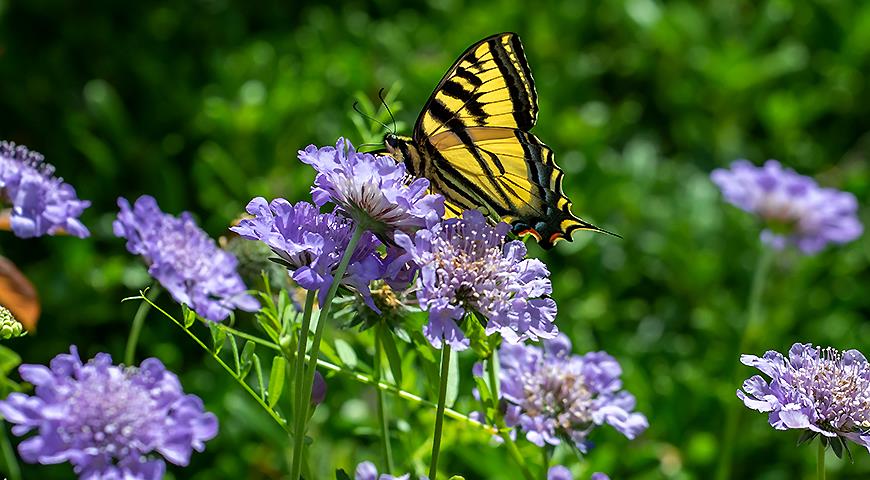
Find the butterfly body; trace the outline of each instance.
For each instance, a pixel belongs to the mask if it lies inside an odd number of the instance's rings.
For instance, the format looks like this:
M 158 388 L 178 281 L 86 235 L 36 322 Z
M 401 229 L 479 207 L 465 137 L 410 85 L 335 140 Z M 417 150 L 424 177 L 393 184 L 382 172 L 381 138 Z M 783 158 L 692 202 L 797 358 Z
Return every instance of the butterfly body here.
M 550 248 L 559 239 L 571 239 L 571 233 L 576 229 L 601 230 L 573 215 L 570 202 L 561 190 L 563 173 L 555 163 L 553 152 L 529 130 L 535 125 L 538 111 L 534 82 L 518 36 L 512 32 L 490 36 L 473 45 L 455 62 L 431 95 L 419 117 L 411 137 L 388 133 L 384 138 L 387 151 L 397 160 L 405 163 L 410 174 L 430 179 L 432 190 L 445 196 L 447 213 L 455 216 L 467 209 L 480 209 L 511 224 L 516 234 L 532 234 L 544 248 Z

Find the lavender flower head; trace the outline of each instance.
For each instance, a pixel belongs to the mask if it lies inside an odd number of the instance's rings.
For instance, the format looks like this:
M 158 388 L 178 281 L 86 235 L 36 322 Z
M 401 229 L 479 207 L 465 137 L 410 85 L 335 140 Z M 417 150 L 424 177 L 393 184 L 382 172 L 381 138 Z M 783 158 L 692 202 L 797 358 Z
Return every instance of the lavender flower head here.
M 393 231 L 398 230 L 410 233 L 426 225 L 426 219 L 440 219 L 445 212 L 443 196 L 427 193 L 429 182 L 426 178 L 413 178 L 407 173 L 405 165 L 387 156 L 356 152 L 352 144 L 343 138 L 339 138 L 335 147 L 316 148 L 313 144 L 298 152 L 301 161 L 314 167 L 318 172 L 312 190 L 313 202 L 319 207 L 330 201 L 364 228 L 386 238 L 392 238 Z
M 366 461 L 361 463 L 357 466 L 355 471 L 354 480 L 410 480 L 410 474 L 405 474 L 397 477 L 387 474 L 383 474 L 379 475 L 376 466 L 372 462 Z M 428 476 L 421 476 L 418 480 L 428 480 Z
M 125 479 L 160 480 L 166 468 L 164 459 L 176 465 L 187 466 L 193 451 L 204 451 L 204 442 L 215 437 L 218 429 L 217 417 L 204 411 L 201 399 L 194 395 L 185 395 L 177 377 L 166 369 L 160 361 L 154 358 L 144 360 L 139 367 L 114 366 L 110 355 L 102 353 L 83 365 L 76 347 L 72 346 L 69 354 L 57 355 L 48 366 L 24 364 L 19 368 L 22 378 L 35 385 L 35 396 L 13 393 L 0 403 L 0 412 L 13 426 L 13 433 L 20 436 L 34 429 L 39 433 L 21 442 L 18 449 L 22 458 L 29 463 L 54 464 L 70 461 L 80 479 Z
M 808 255 L 822 250 L 828 243 L 844 244 L 858 238 L 864 229 L 857 216 L 857 200 L 853 194 L 830 188 L 822 188 L 811 178 L 782 167 L 776 160 L 769 160 L 760 168 L 743 159 L 733 162 L 730 169 L 717 169 L 712 172 L 711 179 L 720 189 L 728 202 L 747 212 L 754 213 L 764 221 L 766 227 L 762 234 L 762 241 L 776 249 L 782 249 L 788 245 L 794 245 Z
M 414 239 L 400 232 L 395 235 L 396 243 L 406 251 L 412 262 L 421 268 L 417 283 L 417 297 L 421 308 L 429 311 L 429 321 L 423 332 L 435 348 L 441 348 L 443 341 L 458 350 L 466 349 L 470 343 L 457 325 L 467 313 L 476 312 L 486 318 L 485 332 L 488 336 L 498 331 L 507 341 L 515 343 L 528 339 L 552 338 L 559 332 L 555 325 L 556 303 L 546 296 L 552 292 L 549 272 L 543 263 L 535 259 L 524 259 L 527 250 L 521 241 L 505 242 L 505 236 L 510 229 L 509 225 L 502 223 L 492 227 L 480 211 L 464 211 L 462 219 L 452 218 L 416 232 Z
M 585 453 L 589 447 L 587 436 L 597 426 L 607 423 L 630 439 L 634 439 L 649 426 L 645 415 L 634 412 L 635 397 L 622 389 L 621 368 L 615 359 L 604 352 L 591 352 L 581 356 L 571 354 L 571 341 L 562 333 L 555 338 L 543 341 L 543 346 L 503 344 L 499 350 L 501 394 L 508 404 L 504 419 L 508 426 L 517 426 L 525 433 L 528 440 L 539 446 L 560 444 L 562 437 L 570 438 L 578 449 Z
M 127 239 L 127 250 L 134 254 L 142 255 L 149 265 L 149 273 L 168 290 L 176 301 L 187 304 L 197 313 L 208 320 L 220 321 L 226 318 L 234 308 L 252 312 L 259 308 L 258 302 L 246 292 L 246 287 L 236 271 L 237 259 L 230 253 L 220 249 L 210 237 L 198 227 L 189 213 L 184 212 L 177 218 L 161 211 L 155 199 L 146 195 L 137 199 L 133 208 L 125 198 L 118 198 L 120 212 L 113 224 L 115 235 Z
M 320 213 L 317 207 L 305 202 L 293 204 L 284 199 L 278 198 L 269 203 L 261 196 L 250 201 L 245 210 L 254 218 L 244 219 L 231 229 L 244 238 L 263 241 L 292 272 L 292 278 L 302 287 L 310 291 L 318 290 L 322 304 L 333 280 L 333 272 L 338 266 L 352 236 L 353 222 L 348 218 L 330 213 Z M 376 237 L 365 232 L 353 253 L 342 283 L 359 291 L 373 308 L 368 283 L 381 277 L 383 267 L 376 249 L 379 244 Z
M 0 141 L 0 190 L 3 198 L 12 204 L 11 227 L 14 234 L 19 237 L 26 238 L 57 234 L 62 232 L 81 238 L 89 236 L 89 231 L 77 218 L 90 206 L 90 202 L 77 199 L 75 188 L 54 176 L 54 166 L 44 162 L 44 158 L 40 153 L 29 151 L 25 146 L 16 146 L 13 142 Z
M 743 382 L 743 390 L 738 390 L 737 395 L 748 408 L 769 414 L 768 419 L 770 425 L 779 430 L 794 429 L 809 430 L 829 438 L 838 437 L 852 441 L 870 450 L 870 365 L 864 356 L 857 350 L 838 351 L 831 348 L 822 349 L 808 344 L 795 343 L 789 351 L 788 358 L 775 351 L 767 351 L 762 358 L 752 355 L 741 355 L 741 361 L 744 365 L 755 367 L 771 378 L 769 383 L 759 375 L 755 375 Z

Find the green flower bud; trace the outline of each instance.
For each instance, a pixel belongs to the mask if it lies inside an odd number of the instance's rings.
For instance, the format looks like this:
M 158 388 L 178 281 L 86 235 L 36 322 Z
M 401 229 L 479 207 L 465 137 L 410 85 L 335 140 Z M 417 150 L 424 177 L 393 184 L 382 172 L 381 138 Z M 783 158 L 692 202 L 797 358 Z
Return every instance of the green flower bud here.
M 21 336 L 25 333 L 23 325 L 19 322 L 7 308 L 0 306 L 0 339 L 8 339 Z

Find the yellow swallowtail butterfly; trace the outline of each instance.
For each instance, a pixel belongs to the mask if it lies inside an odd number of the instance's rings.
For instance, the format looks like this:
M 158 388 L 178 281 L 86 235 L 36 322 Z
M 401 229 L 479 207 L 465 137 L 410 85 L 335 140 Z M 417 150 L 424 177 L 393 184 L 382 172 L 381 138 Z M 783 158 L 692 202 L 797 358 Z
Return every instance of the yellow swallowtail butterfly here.
M 388 153 L 399 161 L 403 161 L 412 175 L 429 178 L 432 190 L 445 196 L 448 215 L 459 215 L 464 209 L 483 209 L 511 224 L 516 234 L 532 234 L 543 248 L 551 248 L 558 239 L 571 239 L 572 231 L 580 229 L 604 231 L 572 215 L 570 202 L 561 189 L 563 173 L 554 160 L 553 152 L 529 130 L 535 125 L 538 111 L 536 91 L 519 36 L 514 33 L 501 33 L 484 39 L 468 48 L 446 73 L 426 103 L 417 120 L 412 138 L 386 133 L 384 140 Z

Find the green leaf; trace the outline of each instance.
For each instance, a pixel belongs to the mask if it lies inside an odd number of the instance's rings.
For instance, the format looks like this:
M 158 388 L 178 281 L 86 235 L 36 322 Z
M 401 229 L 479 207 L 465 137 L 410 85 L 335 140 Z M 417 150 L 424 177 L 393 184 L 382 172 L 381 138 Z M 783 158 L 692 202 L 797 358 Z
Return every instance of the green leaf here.
M 843 450 L 843 446 L 841 437 L 833 437 L 830 442 L 833 451 L 838 458 L 842 458 Z
M 449 480 L 465 480 L 465 477 L 458 475 L 453 475 L 455 476 L 451 476 Z
M 216 355 L 220 352 L 224 345 L 226 338 L 226 333 L 217 323 L 213 322 L 208 322 L 208 326 L 210 330 L 212 338 L 212 352 Z
M 336 339 L 334 343 L 337 355 L 338 355 L 344 365 L 351 369 L 354 369 L 358 363 L 358 358 L 352 346 L 342 339 Z
M 252 366 L 252 356 L 254 353 L 256 345 L 252 340 L 247 340 L 243 348 L 240 359 L 241 365 L 239 374 L 240 378 L 246 378 Z
M 797 445 L 799 446 L 814 439 L 818 434 L 818 433 L 808 429 L 803 431 L 798 440 Z
M 266 333 L 270 340 L 277 343 L 279 338 L 279 332 L 274 328 L 270 317 L 266 315 L 261 315 L 257 314 L 256 318 L 259 325 Z
M 458 360 L 458 353 L 454 350 L 450 350 L 450 362 L 448 368 L 448 379 L 445 403 L 447 407 L 452 407 L 455 403 L 458 397 L 460 380 Z
M 261 399 L 265 399 L 266 394 L 263 373 L 261 362 L 259 357 L 256 353 L 252 353 L 252 360 L 254 367 L 255 372 L 258 382 L 259 391 Z
M 402 360 L 393 336 L 389 329 L 379 326 L 379 337 L 382 343 L 383 349 L 386 354 L 389 366 L 396 385 L 401 386 L 402 384 Z
M 486 406 L 490 405 L 491 403 L 492 396 L 486 381 L 480 377 L 475 376 L 473 377 L 479 393 L 481 403 Z
M 4 375 L 9 373 L 21 364 L 21 357 L 14 351 L 0 344 L 0 370 Z
M 193 325 L 196 320 L 196 313 L 189 308 L 186 304 L 182 304 L 183 322 L 185 328 L 188 329 Z
M 236 374 L 239 375 L 239 378 L 244 378 L 241 375 L 241 364 L 239 356 L 239 351 L 236 339 L 233 334 L 228 335 L 230 342 L 235 368 Z
M 335 479 L 338 480 L 352 480 L 350 476 L 342 469 L 337 469 L 335 473 Z
M 268 392 L 268 406 L 273 407 L 278 401 L 283 391 L 285 380 L 285 375 L 286 361 L 281 355 L 276 355 L 273 359 L 269 381 Z

